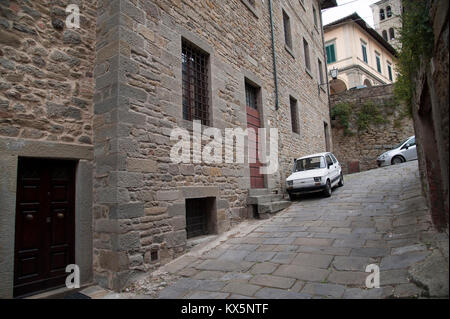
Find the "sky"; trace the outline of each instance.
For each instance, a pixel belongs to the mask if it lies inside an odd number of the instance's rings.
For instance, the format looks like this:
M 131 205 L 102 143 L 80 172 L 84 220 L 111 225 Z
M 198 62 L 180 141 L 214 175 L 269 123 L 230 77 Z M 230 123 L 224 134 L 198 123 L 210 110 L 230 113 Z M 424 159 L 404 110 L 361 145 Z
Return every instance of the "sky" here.
M 380 0 L 337 0 L 338 7 L 327 9 L 322 11 L 323 17 L 323 24 L 325 25 L 340 19 L 353 13 L 357 12 L 361 18 L 362 18 L 372 27 L 374 27 L 372 12 L 370 5 Z

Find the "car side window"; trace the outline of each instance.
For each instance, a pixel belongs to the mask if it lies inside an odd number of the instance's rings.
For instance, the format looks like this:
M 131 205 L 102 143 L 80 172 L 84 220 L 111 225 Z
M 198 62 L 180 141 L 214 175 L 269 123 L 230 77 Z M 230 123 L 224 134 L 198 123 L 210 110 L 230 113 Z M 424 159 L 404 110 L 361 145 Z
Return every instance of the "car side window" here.
M 326 156 L 327 164 L 329 165 L 333 165 L 333 162 L 330 156 L 328 155 Z
M 414 146 L 416 145 L 416 143 L 415 138 L 413 138 L 408 142 L 408 146 L 411 146 L 409 147 Z
M 330 154 L 331 157 L 334 163 L 337 163 L 337 160 L 333 154 Z

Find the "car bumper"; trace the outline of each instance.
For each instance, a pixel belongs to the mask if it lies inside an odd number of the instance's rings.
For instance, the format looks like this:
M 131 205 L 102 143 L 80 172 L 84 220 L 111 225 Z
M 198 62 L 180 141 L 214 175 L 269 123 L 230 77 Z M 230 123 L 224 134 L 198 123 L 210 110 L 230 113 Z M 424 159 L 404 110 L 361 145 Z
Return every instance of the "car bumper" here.
M 312 186 L 297 188 L 293 188 L 287 189 L 288 193 L 291 194 L 302 194 L 318 192 L 323 191 L 326 187 L 326 185 L 314 185 L 316 186 Z
M 388 161 L 384 160 L 377 160 L 377 164 L 379 168 L 380 167 L 389 166 L 390 164 Z

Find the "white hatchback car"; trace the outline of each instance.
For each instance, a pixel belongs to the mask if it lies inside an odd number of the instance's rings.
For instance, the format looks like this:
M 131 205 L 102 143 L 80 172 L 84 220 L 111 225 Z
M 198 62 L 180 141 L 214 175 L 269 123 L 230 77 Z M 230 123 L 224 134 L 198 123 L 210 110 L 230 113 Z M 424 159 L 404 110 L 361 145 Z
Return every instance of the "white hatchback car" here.
M 291 200 L 295 198 L 295 195 L 300 194 L 318 192 L 323 192 L 328 197 L 330 197 L 332 193 L 332 188 L 336 186 L 344 186 L 344 180 L 341 165 L 332 153 L 327 152 L 307 156 L 295 159 L 293 173 L 286 180 L 287 191 Z
M 399 164 L 407 161 L 418 160 L 417 153 L 415 136 L 413 136 L 408 138 L 399 144 L 393 149 L 389 151 L 384 153 L 377 159 L 377 163 L 379 167 Z

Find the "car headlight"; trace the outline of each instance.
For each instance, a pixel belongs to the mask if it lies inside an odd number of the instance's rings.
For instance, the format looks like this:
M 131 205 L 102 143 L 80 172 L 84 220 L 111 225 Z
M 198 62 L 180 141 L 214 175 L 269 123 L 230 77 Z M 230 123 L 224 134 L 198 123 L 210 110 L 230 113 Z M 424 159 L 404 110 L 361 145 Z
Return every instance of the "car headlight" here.
M 317 182 L 321 182 L 322 181 L 322 177 L 314 177 L 314 181 Z
M 380 156 L 379 159 L 382 160 L 386 158 L 386 154 L 384 154 Z
M 293 181 L 287 181 L 286 183 L 288 187 L 291 186 L 293 186 Z

